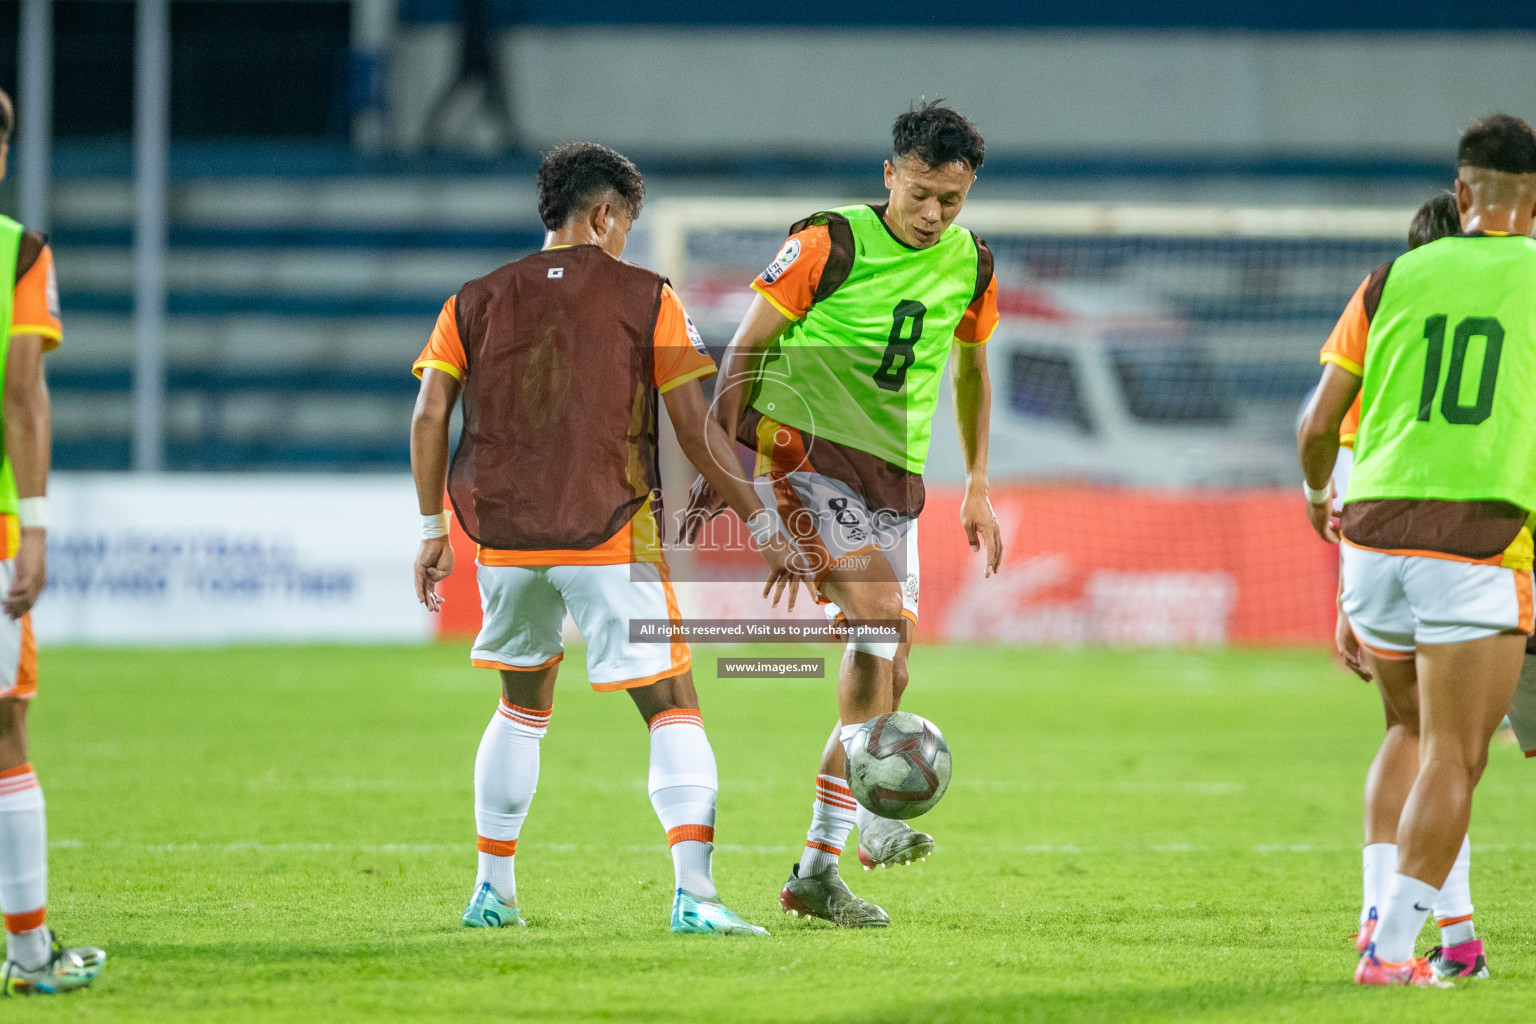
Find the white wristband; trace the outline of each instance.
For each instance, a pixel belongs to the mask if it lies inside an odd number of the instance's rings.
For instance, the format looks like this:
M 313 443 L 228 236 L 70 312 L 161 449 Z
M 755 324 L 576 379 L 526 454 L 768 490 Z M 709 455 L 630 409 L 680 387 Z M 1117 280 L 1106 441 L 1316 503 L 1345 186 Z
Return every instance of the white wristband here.
M 1332 495 L 1331 484 L 1320 489 L 1314 489 L 1304 479 L 1303 484 L 1303 490 L 1309 503 L 1312 504 L 1325 504 L 1331 499 Z
M 746 525 L 757 545 L 761 547 L 769 543 L 782 526 L 782 521 L 777 511 L 771 508 L 765 507 L 753 514 L 747 521 Z
M 48 505 L 46 496 L 19 499 L 18 510 L 19 525 L 23 528 L 39 528 L 46 529 L 48 525 Z
M 426 515 L 422 516 L 423 534 L 423 539 L 434 539 L 449 535 L 449 523 L 448 514 L 445 510 L 433 515 Z

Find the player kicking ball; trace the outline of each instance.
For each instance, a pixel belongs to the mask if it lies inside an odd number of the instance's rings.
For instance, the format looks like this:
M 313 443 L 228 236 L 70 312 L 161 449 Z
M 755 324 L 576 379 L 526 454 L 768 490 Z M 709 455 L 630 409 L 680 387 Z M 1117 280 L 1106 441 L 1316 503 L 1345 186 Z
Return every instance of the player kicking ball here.
M 1373 934 L 1354 972 L 1357 984 L 1447 986 L 1413 945 L 1463 846 L 1474 790 L 1487 761 L 1489 741 L 1511 702 L 1532 620 L 1532 537 L 1528 520 L 1536 504 L 1536 409 L 1525 399 L 1536 387 L 1536 242 L 1527 237 L 1536 221 L 1536 133 L 1520 119 L 1499 115 L 1478 120 L 1463 134 L 1458 150 L 1457 202 L 1463 233 L 1414 250 L 1373 272 L 1357 299 L 1371 325 L 1350 351 L 1333 352 L 1298 435 L 1311 523 L 1325 540 L 1343 540 L 1341 606 L 1362 646 L 1415 661 L 1420 730 L 1415 777 L 1396 827 L 1397 859 Z M 1341 422 L 1358 393 L 1362 406 L 1353 467 L 1338 531 L 1330 523 L 1329 478 L 1336 460 Z
M 51 448 L 50 408 L 43 372 L 43 354 L 57 347 L 62 338 L 52 257 L 43 235 L 0 216 L 0 274 L 15 287 L 2 292 L 7 334 L 0 394 L 4 431 L 3 459 L 0 463 L 0 529 L 5 551 L 0 566 L 0 584 L 5 588 L 0 617 L 0 904 L 6 929 L 6 957 L 0 968 L 0 995 L 52 995 L 88 987 L 105 967 L 106 953 L 95 947 L 64 948 L 46 922 L 47 857 L 45 803 L 28 755 L 27 712 L 37 687 L 37 661 L 29 612 L 46 584 L 46 490 Z M 0 90 L 0 181 L 13 125 L 13 109 L 9 96 Z
M 765 502 L 773 502 L 815 576 L 822 599 L 833 602 L 851 623 L 915 621 L 917 609 L 916 521 L 924 502 L 923 477 L 938 389 L 951 350 L 955 352 L 954 393 L 967 481 L 960 521 L 974 551 L 985 545 L 988 576 L 1001 562 L 1001 538 L 988 498 L 986 473 L 990 392 L 984 345 L 998 322 L 991 252 L 979 238 L 955 223 L 984 158 L 984 141 L 969 120 L 950 108 L 929 102 L 896 118 L 892 158 L 884 166 L 887 203 L 844 207 L 815 214 L 796 225 L 778 255 L 752 286 L 757 293 L 726 352 L 715 412 L 722 427 L 757 453 L 754 483 Z M 864 722 L 896 708 L 907 683 L 905 642 L 854 638 L 847 646 L 838 676 L 839 721 L 822 754 L 807 843 L 780 895 L 783 910 L 849 927 L 885 927 L 889 918 L 882 909 L 854 896 L 838 874 L 839 857 L 855 824 L 860 828 L 860 858 L 868 867 L 908 863 L 933 851 L 932 837 L 861 809 L 846 786 L 846 745 Z M 708 476 L 697 482 L 683 532 L 689 542 L 724 503 Z
M 417 596 L 433 612 L 442 605 L 434 587 L 454 570 L 443 498 L 445 484 L 465 532 L 477 542 L 483 624 L 471 653 L 473 665 L 500 671 L 503 697 L 480 742 L 474 775 L 478 862 L 475 890 L 461 920 L 466 927 L 521 926 L 514 869 L 517 841 L 538 782 L 540 745 L 549 724 L 567 611 L 587 642 L 588 681 L 598 691 L 626 690 L 651 730 L 649 796 L 668 839 L 675 872 L 673 932 L 766 935 L 720 903 L 711 873 L 718 774 L 692 679 L 689 646 L 665 630 L 680 619 L 659 537 L 658 399 L 664 402 L 682 448 L 748 523 L 770 568 L 775 604 L 787 586 L 791 605 L 801 576 L 787 566 L 796 555 L 747 481 L 715 467 L 733 462 L 732 441 L 712 420 L 699 381 L 716 370 L 676 295 L 660 276 L 619 259 L 644 197 L 643 179 L 632 163 L 608 148 L 583 142 L 549 152 L 538 171 L 540 215 L 548 231 L 544 249 L 471 282 L 447 302 L 414 371 L 422 378 L 410 435 L 412 464 L 425 531 L 415 569 Z M 632 643 L 631 621 L 649 620 L 662 626 L 661 642 Z M 449 466 L 449 421 L 462 394 L 464 424 L 458 448 Z
M 1386 721 L 1386 734 L 1367 774 L 1364 795 L 1364 844 L 1362 860 L 1362 899 L 1355 945 L 1361 953 L 1369 947 L 1397 860 L 1396 832 L 1403 805 L 1414 780 L 1419 756 L 1419 714 L 1415 665 L 1411 655 L 1362 648 L 1342 610 L 1338 612 L 1336 640 L 1343 662 L 1365 680 L 1377 683 Z M 1437 975 L 1442 978 L 1490 976 L 1483 944 L 1476 934 L 1470 884 L 1471 846 L 1464 836 L 1458 855 L 1432 909 L 1442 941 L 1425 955 Z M 1443 193 L 1422 205 L 1409 227 L 1410 250 L 1461 231 L 1460 216 L 1453 193 Z M 1348 354 L 1363 351 L 1371 324 L 1364 307 L 1364 291 L 1371 279 L 1360 288 L 1360 300 L 1349 304 L 1324 349 L 1324 363 L 1342 359 L 1354 365 Z M 1333 474 L 1333 506 L 1337 514 L 1347 494 L 1351 457 L 1360 417 L 1360 402 L 1358 394 L 1340 428 L 1340 450 Z

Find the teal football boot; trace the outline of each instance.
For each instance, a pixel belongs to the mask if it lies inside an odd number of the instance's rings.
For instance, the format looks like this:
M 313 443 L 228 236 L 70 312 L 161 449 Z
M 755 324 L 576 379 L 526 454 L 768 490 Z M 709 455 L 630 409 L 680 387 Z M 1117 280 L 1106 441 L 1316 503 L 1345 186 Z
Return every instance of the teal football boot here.
M 671 916 L 671 929 L 674 933 L 699 934 L 768 935 L 768 930 L 746 922 L 730 909 L 718 901 L 704 900 L 680 888 L 675 893 Z
M 520 918 L 518 908 L 514 905 L 505 903 L 495 891 L 489 883 L 482 883 L 476 890 L 462 916 L 463 927 L 479 928 L 522 927 L 526 923 Z
M 0 966 L 0 993 L 6 996 L 23 995 L 49 995 L 65 993 L 89 987 L 105 966 L 106 953 L 97 947 L 65 948 L 50 931 L 50 952 L 48 961 L 37 968 L 27 968 L 7 958 Z

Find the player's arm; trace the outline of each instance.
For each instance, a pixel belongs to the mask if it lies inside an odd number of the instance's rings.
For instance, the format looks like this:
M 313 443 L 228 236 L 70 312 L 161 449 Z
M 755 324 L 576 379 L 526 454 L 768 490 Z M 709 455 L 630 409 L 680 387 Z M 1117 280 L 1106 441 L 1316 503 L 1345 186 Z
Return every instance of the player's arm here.
M 731 462 L 735 462 L 734 443 L 741 416 L 763 357 L 773 342 L 783 336 L 793 322 L 761 294 L 757 293 L 722 357 L 721 372 L 716 384 L 713 421 L 723 431 L 730 442 Z M 690 488 L 689 502 L 680 525 L 679 540 L 686 545 L 694 542 L 705 523 L 723 510 L 729 502 L 713 484 L 708 475 L 701 473 Z
M 436 584 L 450 575 L 454 567 L 453 553 L 443 518 L 450 449 L 449 437 L 451 416 L 461 390 L 460 380 L 449 371 L 429 366 L 421 370 L 421 383 L 411 421 L 410 454 L 412 472 L 418 496 L 419 510 L 426 521 L 436 520 L 444 532 L 438 536 L 424 536 L 415 562 L 414 575 L 418 600 L 434 613 L 441 608 L 442 600 L 435 590 Z
M 794 322 L 760 294 L 756 294 L 722 357 L 721 376 L 717 384 L 714 412 L 716 420 L 729 437 L 735 437 L 746 400 L 756 379 L 762 359 L 773 343 L 780 339 Z
M 752 282 L 753 299 L 724 354 L 715 393 L 715 420 L 734 443 L 742 414 L 752 392 L 765 354 L 811 307 L 832 249 L 830 232 L 825 225 L 811 225 L 791 235 L 769 267 Z M 682 543 L 692 543 L 706 521 L 724 509 L 724 499 L 702 475 L 693 485 L 678 536 Z
M 748 526 L 758 544 L 759 552 L 771 568 L 763 593 L 776 606 L 787 586 L 789 609 L 794 608 L 798 582 L 812 590 L 811 578 L 780 528 L 777 513 L 765 508 L 750 483 L 741 476 L 733 440 L 709 414 L 708 404 L 699 381 L 694 378 L 664 391 L 663 398 L 678 441 L 686 457 L 700 471 L 701 477 Z
M 1361 384 L 1360 376 L 1337 362 L 1329 362 L 1324 368 L 1321 380 L 1303 414 L 1298 431 L 1298 451 L 1305 482 L 1309 492 L 1308 517 L 1315 531 L 1329 543 L 1338 543 L 1339 534 L 1332 521 L 1333 486 L 1331 477 L 1338 454 L 1340 425 L 1359 391 Z M 1320 494 L 1321 500 L 1311 500 Z
M 966 489 L 961 511 L 962 525 L 972 550 L 978 552 L 985 543 L 988 576 L 998 570 L 1002 554 L 1001 532 L 988 498 L 987 461 L 988 455 L 991 391 L 985 344 L 956 344 L 952 375 L 954 402 L 966 476 Z
M 43 373 L 44 338 L 36 334 L 12 335 L 6 360 L 3 394 L 3 416 L 6 455 L 10 460 L 21 500 L 45 497 L 50 464 L 51 440 L 50 401 Z M 14 620 L 28 613 L 46 584 L 46 526 L 22 525 L 13 581 L 3 601 L 3 611 Z

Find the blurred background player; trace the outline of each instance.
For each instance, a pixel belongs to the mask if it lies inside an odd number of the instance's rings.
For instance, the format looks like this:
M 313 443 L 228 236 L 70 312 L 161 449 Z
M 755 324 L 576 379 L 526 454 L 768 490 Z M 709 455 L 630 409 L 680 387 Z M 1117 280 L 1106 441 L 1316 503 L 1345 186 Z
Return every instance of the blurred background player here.
M 982 240 L 955 223 L 984 157 L 984 140 L 968 119 L 935 101 L 914 108 L 894 121 L 892 157 L 884 164 L 885 204 L 849 206 L 816 214 L 795 225 L 779 254 L 751 286 L 757 293 L 727 350 L 715 412 L 722 427 L 757 453 L 754 482 L 766 501 L 775 502 L 796 544 L 814 565 L 820 592 L 854 622 L 915 620 L 917 607 L 916 521 L 925 497 L 923 477 L 939 384 L 952 348 L 955 352 L 954 396 L 967 482 L 960 523 L 974 551 L 985 545 L 988 575 L 1000 564 L 1002 540 L 987 495 L 986 473 L 990 392 L 984 345 L 998 322 L 991 252 Z M 823 752 L 806 846 L 780 896 L 785 911 L 825 919 L 846 927 L 884 927 L 889 919 L 882 909 L 853 896 L 838 874 L 838 859 L 854 824 L 860 825 L 860 858 L 869 866 L 907 863 L 932 851 L 932 837 L 859 808 L 845 783 L 845 745 L 861 723 L 895 708 L 907 684 L 906 643 L 854 639 L 848 644 L 838 676 L 839 721 Z M 696 486 L 685 536 L 723 505 L 704 479 Z
M 50 412 L 41 356 L 59 345 L 62 339 L 52 255 L 44 235 L 0 216 L 0 274 L 14 282 L 6 318 L 9 325 L 0 388 L 5 440 L 0 475 L 0 527 L 4 532 L 5 561 L 0 565 L 6 590 L 0 621 L 0 904 L 6 927 L 6 958 L 0 969 L 0 986 L 5 994 L 55 994 L 89 986 L 105 965 L 106 953 L 94 947 L 64 948 L 46 923 L 47 863 L 45 801 L 28 756 L 27 712 L 37 687 L 37 660 L 29 613 L 46 583 L 46 493 L 50 459 Z M 10 97 L 0 90 L 0 180 L 4 175 L 14 117 Z
M 1337 332 L 1324 355 L 1327 365 L 1298 437 L 1312 525 L 1327 540 L 1344 540 L 1342 606 L 1361 645 L 1382 660 L 1415 658 L 1421 729 L 1416 775 L 1397 826 L 1398 857 L 1371 941 L 1356 968 L 1355 981 L 1366 985 L 1443 985 L 1426 958 L 1413 957 L 1415 940 L 1464 844 L 1473 791 L 1487 761 L 1487 746 L 1514 693 L 1526 636 L 1532 632 L 1532 540 L 1528 519 L 1536 501 L 1536 413 L 1522 398 L 1536 386 L 1536 244 L 1528 236 L 1536 217 L 1536 132 L 1517 118 L 1496 114 L 1473 123 L 1458 146 L 1457 204 L 1464 233 L 1415 250 L 1373 272 L 1355 297 L 1369 329 Z M 1330 521 L 1333 471 L 1342 421 L 1358 393 L 1362 409 L 1350 489 L 1337 530 Z
M 797 578 L 784 567 L 792 552 L 748 482 L 717 467 L 732 464 L 732 442 L 709 417 L 699 380 L 716 372 L 679 300 L 662 277 L 619 259 L 644 196 L 644 180 L 631 162 L 607 147 L 582 142 L 550 151 L 539 168 L 539 210 L 548 232 L 544 249 L 469 283 L 445 304 L 429 343 L 414 367 L 422 381 L 412 427 L 411 454 L 425 534 L 415 568 L 418 598 L 433 612 L 442 604 L 434 587 L 454 569 L 442 496 L 446 485 L 464 530 L 480 544 L 477 572 L 485 618 L 471 654 L 474 666 L 501 670 L 503 697 L 480 743 L 475 766 L 475 805 L 480 869 L 463 923 L 471 928 L 520 925 L 513 868 L 517 839 L 536 789 L 541 740 L 549 723 L 567 610 L 588 645 L 588 679 L 595 690 L 627 690 L 651 729 L 650 797 L 670 844 L 676 876 L 672 931 L 766 934 L 718 902 L 711 866 L 717 785 L 716 761 L 702 725 L 688 645 L 665 628 L 680 618 L 659 542 L 658 394 L 664 399 L 682 448 L 748 523 L 774 571 L 768 583 L 793 595 Z M 465 424 L 451 469 L 448 461 L 450 413 L 462 392 Z M 660 642 L 632 643 L 631 620 L 649 620 L 661 626 Z
M 1364 792 L 1363 891 L 1356 942 L 1360 952 L 1369 947 L 1397 860 L 1396 832 L 1399 818 L 1418 767 L 1419 714 L 1414 658 L 1372 653 L 1362 650 L 1342 609 L 1338 611 L 1337 643 L 1344 663 L 1363 679 L 1377 682 L 1386 721 L 1386 734 L 1368 772 Z M 1470 841 L 1464 836 L 1459 853 L 1432 909 L 1442 941 L 1426 955 L 1439 977 L 1488 977 L 1488 969 L 1482 941 L 1476 937 L 1470 889 Z M 1462 231 L 1454 193 L 1445 192 L 1421 205 L 1409 229 L 1410 250 Z M 1324 350 L 1324 362 L 1341 357 L 1333 353 L 1360 349 L 1363 343 L 1353 335 L 1368 334 L 1370 325 L 1362 299 L 1349 305 Z M 1340 428 L 1340 450 L 1333 474 L 1335 512 L 1340 511 L 1347 492 L 1352 450 L 1360 418 L 1360 399 L 1357 395 Z

